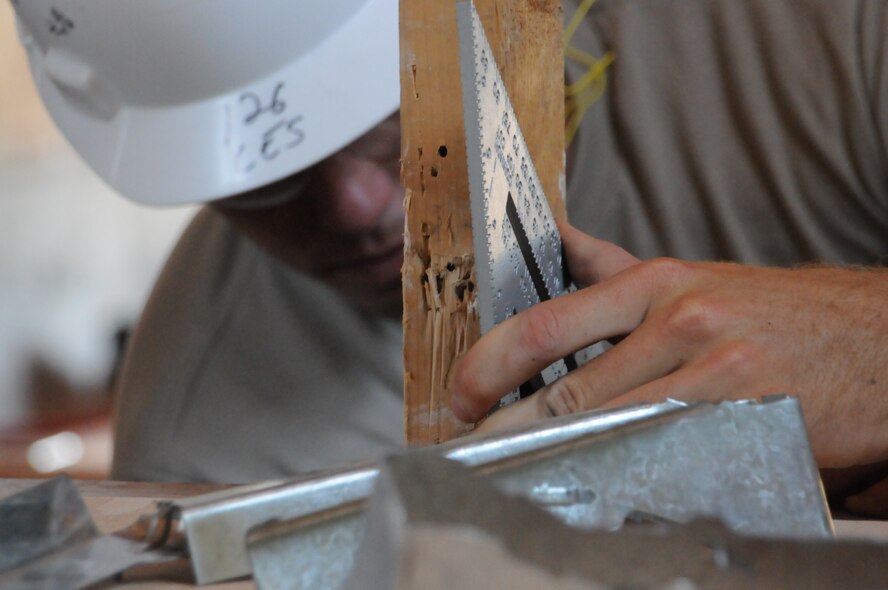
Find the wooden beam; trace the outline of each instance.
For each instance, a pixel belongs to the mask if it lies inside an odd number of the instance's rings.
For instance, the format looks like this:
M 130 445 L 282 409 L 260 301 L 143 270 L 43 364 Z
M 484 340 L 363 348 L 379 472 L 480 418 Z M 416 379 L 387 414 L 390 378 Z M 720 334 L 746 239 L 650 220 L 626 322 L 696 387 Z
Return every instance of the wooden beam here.
M 475 281 L 454 0 L 400 0 L 402 168 L 406 212 L 404 280 L 405 429 L 409 446 L 442 442 L 470 430 L 450 413 L 449 400 L 456 360 L 480 337 L 474 290 Z M 564 215 L 564 91 L 561 6 L 559 0 L 475 0 L 540 178 L 557 218 Z

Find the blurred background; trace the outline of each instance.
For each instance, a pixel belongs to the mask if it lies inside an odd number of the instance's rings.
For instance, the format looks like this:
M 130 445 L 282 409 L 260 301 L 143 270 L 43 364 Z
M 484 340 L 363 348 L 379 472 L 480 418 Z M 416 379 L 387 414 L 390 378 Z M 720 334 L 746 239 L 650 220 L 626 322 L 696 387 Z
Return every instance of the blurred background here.
M 126 344 L 126 338 L 173 243 L 195 210 L 191 208 L 154 209 L 133 204 L 116 195 L 80 160 L 57 131 L 42 106 L 29 76 L 26 57 L 18 41 L 11 4 L 0 1 L 0 477 L 44 477 L 64 471 L 80 478 L 107 478 L 112 448 L 110 417 L 115 367 Z

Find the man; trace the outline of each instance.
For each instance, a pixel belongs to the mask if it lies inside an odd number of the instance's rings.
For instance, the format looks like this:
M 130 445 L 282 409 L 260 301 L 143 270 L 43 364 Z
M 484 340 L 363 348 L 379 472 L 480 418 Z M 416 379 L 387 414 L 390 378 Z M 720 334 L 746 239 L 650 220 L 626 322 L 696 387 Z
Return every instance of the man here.
M 233 482 L 283 476 L 375 455 L 401 446 L 400 341 L 395 302 L 393 228 L 401 222 L 396 185 L 397 139 L 388 137 L 392 118 L 353 145 L 344 135 L 320 157 L 254 180 L 265 155 L 280 158 L 281 138 L 297 143 L 306 117 L 259 138 L 248 158 L 235 148 L 235 171 L 222 173 L 210 167 L 201 183 L 250 177 L 250 186 L 222 187 L 190 197 L 220 198 L 197 217 L 173 254 L 135 334 L 122 375 L 114 475 L 125 478 L 184 479 Z M 819 259 L 839 264 L 879 265 L 888 247 L 888 178 L 885 173 L 886 115 L 884 49 L 886 18 L 883 2 L 693 0 L 688 2 L 598 0 L 574 34 L 572 43 L 592 55 L 615 54 L 603 98 L 584 114 L 572 151 L 568 193 L 569 218 L 577 227 L 645 259 L 663 256 L 781 266 Z M 862 275 L 842 269 L 786 271 L 653 260 L 642 264 L 614 245 L 592 240 L 564 226 L 565 242 L 578 278 L 599 284 L 552 306 L 512 322 L 485 338 L 461 367 L 455 411 L 469 421 L 480 416 L 498 393 L 546 356 L 586 341 L 632 332 L 623 342 L 542 400 L 532 417 L 642 397 L 683 396 L 749 397 L 777 389 L 801 394 L 819 458 L 829 465 L 871 461 L 880 453 L 853 439 L 868 438 L 883 412 L 862 407 L 876 397 L 838 398 L 831 363 L 854 366 L 884 390 L 884 270 Z M 275 85 L 269 83 L 262 94 L 244 100 L 243 122 L 276 115 Z M 869 420 L 864 434 L 848 430 L 850 453 L 839 452 L 825 423 L 847 426 L 850 413 Z M 363 48 L 360 72 L 398 58 Z M 812 341 L 812 315 L 824 329 L 826 345 L 812 352 L 798 346 Z M 763 352 L 744 354 L 764 330 L 775 338 Z M 851 321 L 871 354 L 861 354 L 858 340 L 834 326 Z M 511 372 L 502 380 L 479 368 L 488 361 Z M 498 345 L 517 326 L 522 347 Z M 587 69 L 569 62 L 569 77 L 581 80 Z M 344 89 L 364 100 L 367 84 Z M 394 104 L 365 128 L 389 116 Z M 395 38 L 393 11 L 387 34 Z M 770 350 L 784 355 L 776 366 Z M 262 46 L 256 39 L 237 48 Z M 831 384 L 812 393 L 809 385 Z M 861 315 L 876 322 L 865 328 Z
M 123 195 L 148 204 L 207 203 L 180 240 L 158 282 L 133 335 L 120 376 L 113 475 L 118 478 L 246 482 L 330 467 L 402 447 L 400 312 L 403 214 L 399 169 L 397 2 L 392 0 L 217 2 L 211 7 L 177 1 L 102 2 L 21 2 L 15 7 L 39 91 L 60 128 L 89 164 Z

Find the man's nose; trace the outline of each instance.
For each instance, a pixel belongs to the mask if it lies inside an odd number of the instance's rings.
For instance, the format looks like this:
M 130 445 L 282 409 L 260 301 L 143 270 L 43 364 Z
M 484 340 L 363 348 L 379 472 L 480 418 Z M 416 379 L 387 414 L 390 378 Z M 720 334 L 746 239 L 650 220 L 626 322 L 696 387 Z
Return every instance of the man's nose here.
M 328 159 L 324 164 L 324 185 L 326 194 L 322 196 L 319 205 L 321 212 L 321 221 L 326 229 L 353 234 L 377 230 L 393 206 L 400 206 L 402 198 L 400 184 L 392 174 L 378 163 L 349 153 L 341 152 Z

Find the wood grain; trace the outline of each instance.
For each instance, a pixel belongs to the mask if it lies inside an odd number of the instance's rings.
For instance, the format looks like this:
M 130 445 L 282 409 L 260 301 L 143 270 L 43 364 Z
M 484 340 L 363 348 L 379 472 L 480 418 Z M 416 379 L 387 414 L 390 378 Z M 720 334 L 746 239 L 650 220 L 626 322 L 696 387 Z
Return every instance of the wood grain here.
M 402 167 L 406 211 L 404 281 L 405 426 L 407 443 L 412 446 L 441 442 L 467 432 L 472 426 L 461 424 L 448 409 L 456 360 L 480 337 L 474 289 L 475 280 L 454 0 L 427 2 L 401 0 L 400 6 Z M 483 22 L 532 157 L 556 217 L 564 216 L 564 126 L 562 16 L 559 0 L 476 0 L 475 4 Z

